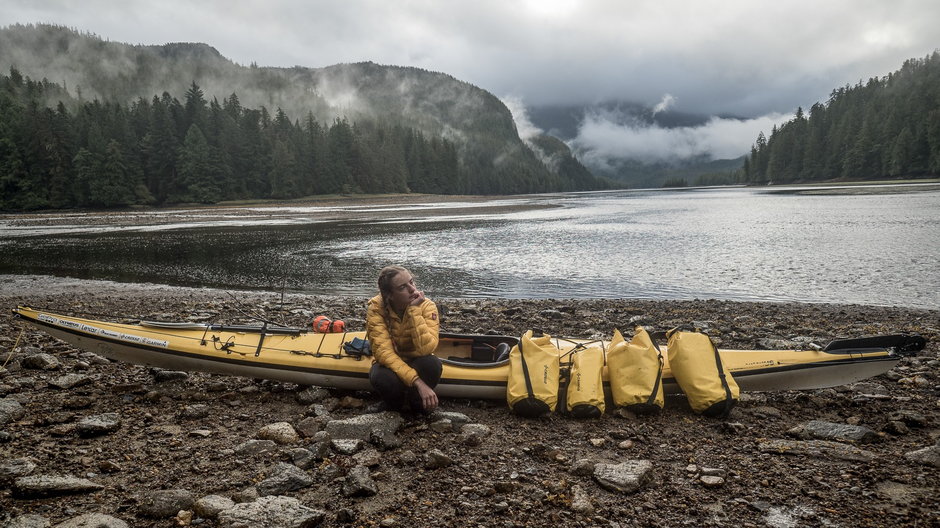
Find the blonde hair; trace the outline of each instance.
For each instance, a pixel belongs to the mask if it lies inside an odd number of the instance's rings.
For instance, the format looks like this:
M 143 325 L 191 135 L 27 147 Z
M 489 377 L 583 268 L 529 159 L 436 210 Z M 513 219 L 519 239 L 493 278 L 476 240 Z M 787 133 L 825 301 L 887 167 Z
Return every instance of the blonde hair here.
M 386 266 L 380 270 L 377 282 L 380 295 L 382 295 L 383 303 L 387 305 L 389 296 L 392 292 L 392 281 L 394 277 L 403 272 L 410 272 L 402 266 L 393 265 L 391 266 Z

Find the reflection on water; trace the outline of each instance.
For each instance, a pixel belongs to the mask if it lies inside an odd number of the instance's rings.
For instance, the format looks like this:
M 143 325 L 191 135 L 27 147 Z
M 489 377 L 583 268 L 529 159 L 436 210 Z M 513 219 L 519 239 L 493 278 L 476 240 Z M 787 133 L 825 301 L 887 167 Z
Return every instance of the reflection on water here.
M 367 296 L 373 292 L 376 270 L 387 263 L 401 263 L 413 269 L 429 295 L 440 297 L 573 298 L 701 298 L 877 304 L 940 308 L 940 191 L 928 188 L 919 192 L 842 193 L 830 195 L 777 194 L 751 189 L 725 189 L 544 195 L 499 204 L 517 206 L 490 211 L 467 210 L 464 203 L 421 204 L 414 207 L 360 207 L 346 220 L 324 219 L 316 208 L 271 207 L 175 214 L 175 219 L 108 229 L 80 214 L 48 227 L 22 222 L 15 232 L 4 226 L 0 240 L 0 273 L 50 274 L 124 281 Z M 525 208 L 532 205 L 556 205 L 552 208 Z

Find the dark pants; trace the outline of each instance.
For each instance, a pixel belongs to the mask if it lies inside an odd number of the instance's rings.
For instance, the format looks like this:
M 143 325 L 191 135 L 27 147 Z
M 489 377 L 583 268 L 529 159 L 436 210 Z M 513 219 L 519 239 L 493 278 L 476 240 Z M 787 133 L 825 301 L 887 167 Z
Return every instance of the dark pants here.
M 370 382 L 373 388 L 377 391 L 389 410 L 394 411 L 401 411 L 406 401 L 409 403 L 412 411 L 423 411 L 423 406 L 416 389 L 408 386 L 390 369 L 376 362 L 372 366 L 370 372 Z M 440 359 L 433 355 L 428 355 L 405 361 L 418 373 L 419 378 L 425 382 L 431 389 L 435 388 L 440 379 L 442 371 L 442 364 Z

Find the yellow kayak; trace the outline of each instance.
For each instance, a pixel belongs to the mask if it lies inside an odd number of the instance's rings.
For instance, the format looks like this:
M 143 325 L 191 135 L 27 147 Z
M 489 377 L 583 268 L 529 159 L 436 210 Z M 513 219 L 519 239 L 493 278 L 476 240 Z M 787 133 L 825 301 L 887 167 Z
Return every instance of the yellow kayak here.
M 369 391 L 368 374 L 373 360 L 345 346 L 356 338 L 365 339 L 365 332 L 323 333 L 270 325 L 235 326 L 197 323 L 138 322 L 133 324 L 117 323 L 47 312 L 21 306 L 13 309 L 15 316 L 81 349 L 118 361 L 173 370 L 197 371 L 283 381 L 305 385 Z M 924 348 L 920 336 L 898 335 L 835 341 L 822 350 L 741 350 L 719 349 L 723 363 L 727 365 L 742 391 L 768 391 L 824 388 L 846 384 L 883 374 L 896 365 L 904 353 Z M 505 353 L 519 338 L 506 336 L 441 334 L 436 354 L 443 361 L 443 375 L 436 392 L 445 397 L 505 399 L 509 363 Z M 563 367 L 566 354 L 576 347 L 596 346 L 606 350 L 607 342 L 581 339 L 557 338 L 555 344 L 560 351 Z M 671 374 L 667 360 L 663 374 L 664 390 L 668 393 L 681 393 Z

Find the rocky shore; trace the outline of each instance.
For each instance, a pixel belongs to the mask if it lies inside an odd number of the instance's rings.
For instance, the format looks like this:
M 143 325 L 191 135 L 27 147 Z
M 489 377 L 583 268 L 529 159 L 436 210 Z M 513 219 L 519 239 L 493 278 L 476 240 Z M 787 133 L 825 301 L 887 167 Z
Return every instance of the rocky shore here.
M 917 332 L 928 338 L 927 348 L 885 375 L 849 386 L 813 391 L 746 394 L 726 421 L 696 417 L 681 396 L 668 397 L 664 412 L 647 418 L 611 410 L 599 420 L 579 421 L 557 415 L 531 421 L 510 415 L 503 401 L 443 400 L 441 410 L 430 417 L 365 412 L 373 395 L 206 374 L 163 371 L 112 362 L 66 345 L 12 318 L 8 309 L 18 304 L 91 314 L 171 320 L 247 322 L 251 312 L 294 326 L 305 326 L 318 313 L 345 320 L 351 328 L 362 328 L 365 299 L 245 293 L 233 297 L 217 291 L 62 281 L 50 286 L 40 278 L 8 278 L 0 282 L 0 409 L 0 527 L 133 527 L 480 526 L 515 527 L 556 526 L 733 526 L 737 527 L 864 526 L 929 526 L 940 518 L 940 312 L 881 307 L 700 301 L 438 300 L 446 331 L 517 335 L 532 327 L 557 336 L 609 337 L 614 327 L 630 333 L 636 317 L 659 330 L 694 321 L 725 348 L 789 348 L 878 333 Z

